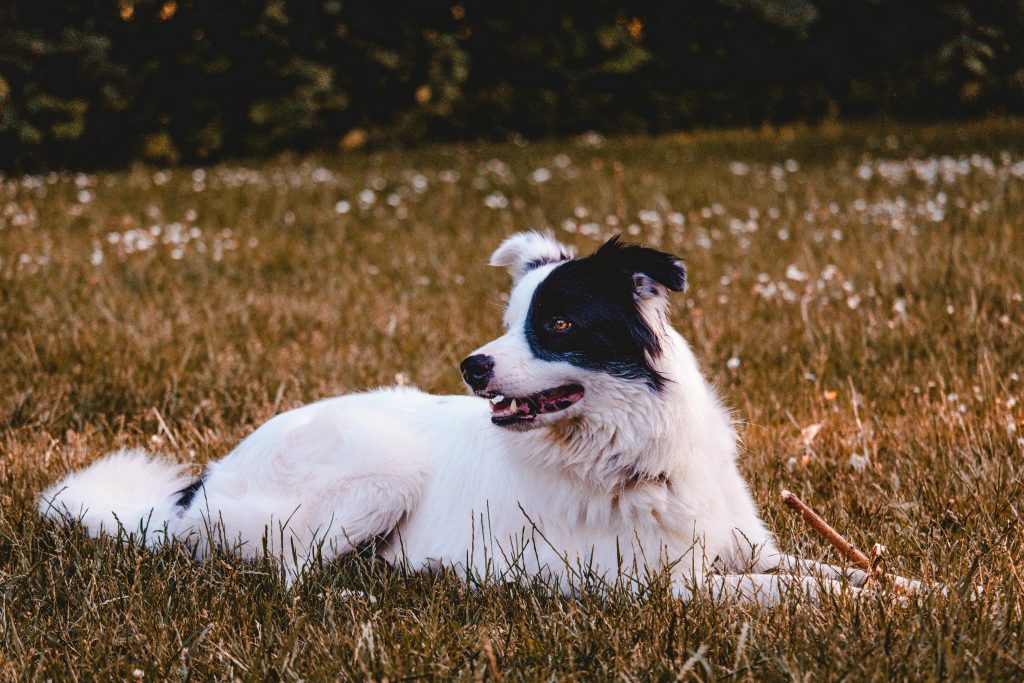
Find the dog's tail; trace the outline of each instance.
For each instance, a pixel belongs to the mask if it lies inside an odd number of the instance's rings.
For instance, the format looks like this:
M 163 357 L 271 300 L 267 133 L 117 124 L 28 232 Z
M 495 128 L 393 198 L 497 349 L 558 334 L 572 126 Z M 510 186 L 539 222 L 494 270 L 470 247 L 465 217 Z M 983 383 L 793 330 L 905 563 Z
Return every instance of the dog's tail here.
M 84 469 L 72 473 L 42 493 L 38 507 L 43 516 L 63 523 L 80 522 L 94 538 L 102 533 L 115 534 L 121 529 L 130 534 L 140 534 L 150 543 L 163 543 L 167 526 L 175 513 L 179 499 L 191 490 L 189 477 L 185 467 L 158 456 L 153 456 L 141 450 L 122 450 L 108 455 Z

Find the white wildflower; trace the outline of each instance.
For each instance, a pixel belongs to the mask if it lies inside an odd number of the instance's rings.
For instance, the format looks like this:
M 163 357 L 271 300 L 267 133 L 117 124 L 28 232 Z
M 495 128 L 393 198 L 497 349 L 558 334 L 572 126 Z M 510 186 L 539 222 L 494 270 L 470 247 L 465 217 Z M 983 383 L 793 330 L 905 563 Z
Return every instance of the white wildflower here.
M 849 457 L 849 466 L 857 472 L 863 472 L 871 462 L 868 456 L 854 453 Z
M 550 170 L 544 167 L 539 167 L 532 172 L 530 176 L 531 182 L 538 184 L 546 183 L 551 179 L 552 175 Z
M 800 282 L 807 280 L 807 274 L 794 264 L 790 264 L 787 268 L 785 275 L 788 279 Z

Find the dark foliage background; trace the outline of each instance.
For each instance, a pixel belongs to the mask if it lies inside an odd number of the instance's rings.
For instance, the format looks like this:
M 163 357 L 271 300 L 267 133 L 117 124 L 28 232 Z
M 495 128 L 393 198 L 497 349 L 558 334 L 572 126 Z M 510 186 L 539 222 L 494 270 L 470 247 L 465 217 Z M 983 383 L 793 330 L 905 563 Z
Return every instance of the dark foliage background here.
M 709 125 L 742 125 L 882 116 L 928 120 L 1024 110 L 1024 1 L 991 0 L 981 3 L 904 0 L 678 0 L 639 2 L 604 0 L 537 3 L 417 0 L 399 3 L 366 0 L 6 0 L 0 4 L 0 167 L 15 170 L 116 165 L 138 157 L 161 163 L 201 163 L 223 157 L 318 147 L 356 148 L 368 143 L 574 134 L 591 128 L 611 132 L 648 132 Z

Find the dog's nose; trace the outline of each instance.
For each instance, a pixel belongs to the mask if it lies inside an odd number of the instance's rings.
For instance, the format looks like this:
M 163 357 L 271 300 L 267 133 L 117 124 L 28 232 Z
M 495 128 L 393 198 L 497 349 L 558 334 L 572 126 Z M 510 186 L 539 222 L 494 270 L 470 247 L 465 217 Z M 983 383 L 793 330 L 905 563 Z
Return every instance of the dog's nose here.
M 460 365 L 462 375 L 467 385 L 475 391 L 483 391 L 486 387 L 493 375 L 493 370 L 495 362 L 492 357 L 482 354 L 478 354 L 467 357 Z

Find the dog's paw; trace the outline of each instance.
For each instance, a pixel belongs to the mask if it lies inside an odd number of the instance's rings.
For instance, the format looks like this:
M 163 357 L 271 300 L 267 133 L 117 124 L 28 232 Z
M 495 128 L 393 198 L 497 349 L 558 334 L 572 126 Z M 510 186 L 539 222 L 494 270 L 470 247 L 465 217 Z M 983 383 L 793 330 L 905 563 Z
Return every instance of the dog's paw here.
M 861 586 L 861 591 L 858 597 L 883 598 L 901 607 L 911 606 L 915 598 L 933 592 L 947 593 L 947 588 L 940 584 L 924 582 L 919 580 L 891 574 L 877 575 L 868 578 Z
M 859 588 L 854 588 L 853 597 L 857 600 L 869 600 L 873 601 L 878 600 L 900 607 L 910 607 L 912 604 L 912 596 L 904 592 L 891 590 L 891 587 L 883 587 L 877 583 L 872 586 L 867 586 Z
M 944 595 L 947 594 L 947 588 L 941 584 L 931 584 L 918 580 L 896 575 L 889 575 L 885 577 L 885 581 L 889 582 L 897 592 L 909 595 L 914 595 L 927 592 L 938 591 Z

